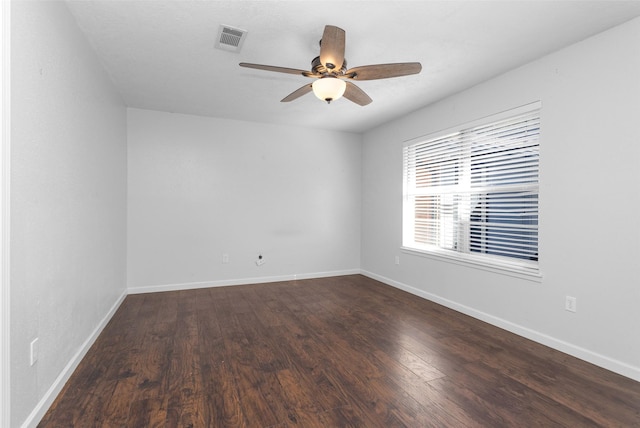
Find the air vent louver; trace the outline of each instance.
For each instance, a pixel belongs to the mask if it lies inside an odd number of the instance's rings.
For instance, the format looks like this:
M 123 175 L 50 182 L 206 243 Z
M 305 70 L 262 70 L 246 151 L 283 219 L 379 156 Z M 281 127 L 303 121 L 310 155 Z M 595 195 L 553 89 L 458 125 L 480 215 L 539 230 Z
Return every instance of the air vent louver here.
M 227 50 L 228 51 L 239 52 L 246 37 L 247 31 L 229 26 L 225 25 L 221 25 L 218 31 L 218 35 L 215 47 L 219 49 Z

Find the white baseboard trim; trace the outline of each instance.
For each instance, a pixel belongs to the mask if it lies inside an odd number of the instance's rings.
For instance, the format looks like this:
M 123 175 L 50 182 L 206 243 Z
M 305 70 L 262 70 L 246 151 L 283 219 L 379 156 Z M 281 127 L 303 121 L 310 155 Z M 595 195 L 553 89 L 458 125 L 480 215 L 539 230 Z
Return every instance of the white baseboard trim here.
M 44 416 L 49 408 L 86 354 L 100 334 L 114 315 L 117 310 L 127 296 L 126 288 L 83 344 L 78 351 L 70 360 L 48 390 L 21 426 L 23 428 L 35 428 Z
M 640 367 L 636 367 L 567 342 L 539 332 L 472 308 L 427 292 L 397 281 L 376 274 L 372 272 L 362 270 L 361 274 L 386 284 L 439 304 L 513 333 L 598 366 L 634 380 L 640 381 Z
M 128 294 L 138 294 L 158 292 L 175 291 L 205 288 L 229 286 L 253 284 L 287 281 L 309 279 L 358 274 L 362 273 L 360 269 L 350 269 L 348 270 L 333 271 L 299 274 L 293 274 L 276 276 L 260 277 L 252 277 L 240 279 L 234 279 L 187 283 L 169 284 L 146 286 L 128 288 Z

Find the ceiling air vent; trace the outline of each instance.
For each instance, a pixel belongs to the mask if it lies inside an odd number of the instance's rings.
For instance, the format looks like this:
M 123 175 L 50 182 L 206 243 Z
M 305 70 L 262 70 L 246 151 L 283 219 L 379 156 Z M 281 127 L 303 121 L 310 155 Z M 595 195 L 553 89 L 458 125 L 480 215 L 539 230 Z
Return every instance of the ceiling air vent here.
M 237 28 L 225 25 L 222 25 L 219 27 L 217 40 L 215 46 L 216 48 L 235 52 L 239 52 L 243 44 L 246 37 L 247 31 Z

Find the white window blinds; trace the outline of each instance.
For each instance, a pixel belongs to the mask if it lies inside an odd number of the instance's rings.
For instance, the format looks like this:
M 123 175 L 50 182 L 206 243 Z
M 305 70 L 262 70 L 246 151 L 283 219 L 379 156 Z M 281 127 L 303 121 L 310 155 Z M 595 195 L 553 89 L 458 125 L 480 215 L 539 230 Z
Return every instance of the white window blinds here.
M 403 247 L 460 256 L 477 262 L 514 267 L 521 270 L 538 272 L 538 231 L 539 145 L 540 121 L 539 104 L 536 108 L 528 107 L 430 138 L 409 143 L 404 148 L 404 196 Z

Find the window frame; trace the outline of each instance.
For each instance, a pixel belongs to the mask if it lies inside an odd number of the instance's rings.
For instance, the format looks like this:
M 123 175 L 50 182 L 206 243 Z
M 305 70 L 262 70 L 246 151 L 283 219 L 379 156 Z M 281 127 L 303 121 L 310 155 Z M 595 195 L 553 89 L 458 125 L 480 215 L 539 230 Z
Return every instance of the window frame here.
M 466 240 L 466 252 L 462 252 L 456 248 L 449 249 L 427 244 L 417 247 L 409 245 L 415 242 L 415 203 L 408 200 L 415 197 L 415 193 L 409 193 L 406 152 L 407 148 L 423 143 L 446 138 L 463 133 L 467 133 L 476 128 L 537 111 L 540 122 L 542 121 L 541 102 L 538 101 L 469 122 L 405 141 L 402 146 L 402 156 L 403 160 L 402 173 L 403 186 L 402 193 L 402 239 L 401 252 L 416 255 L 466 266 L 533 280 L 540 281 L 542 277 L 540 269 L 540 153 L 542 132 L 540 128 L 537 135 L 537 180 L 535 184 L 535 194 L 537 198 L 536 211 L 537 230 L 536 237 L 537 260 L 527 260 L 514 257 L 490 255 L 470 250 L 471 232 L 468 224 L 466 230 L 457 236 L 460 241 Z M 465 227 L 463 222 L 450 222 L 456 228 Z M 493 191 L 486 191 L 483 196 L 488 197 Z M 455 202 L 455 209 L 464 205 Z M 466 173 L 459 174 L 455 176 L 465 178 Z M 471 166 L 467 165 L 468 169 L 470 174 Z

